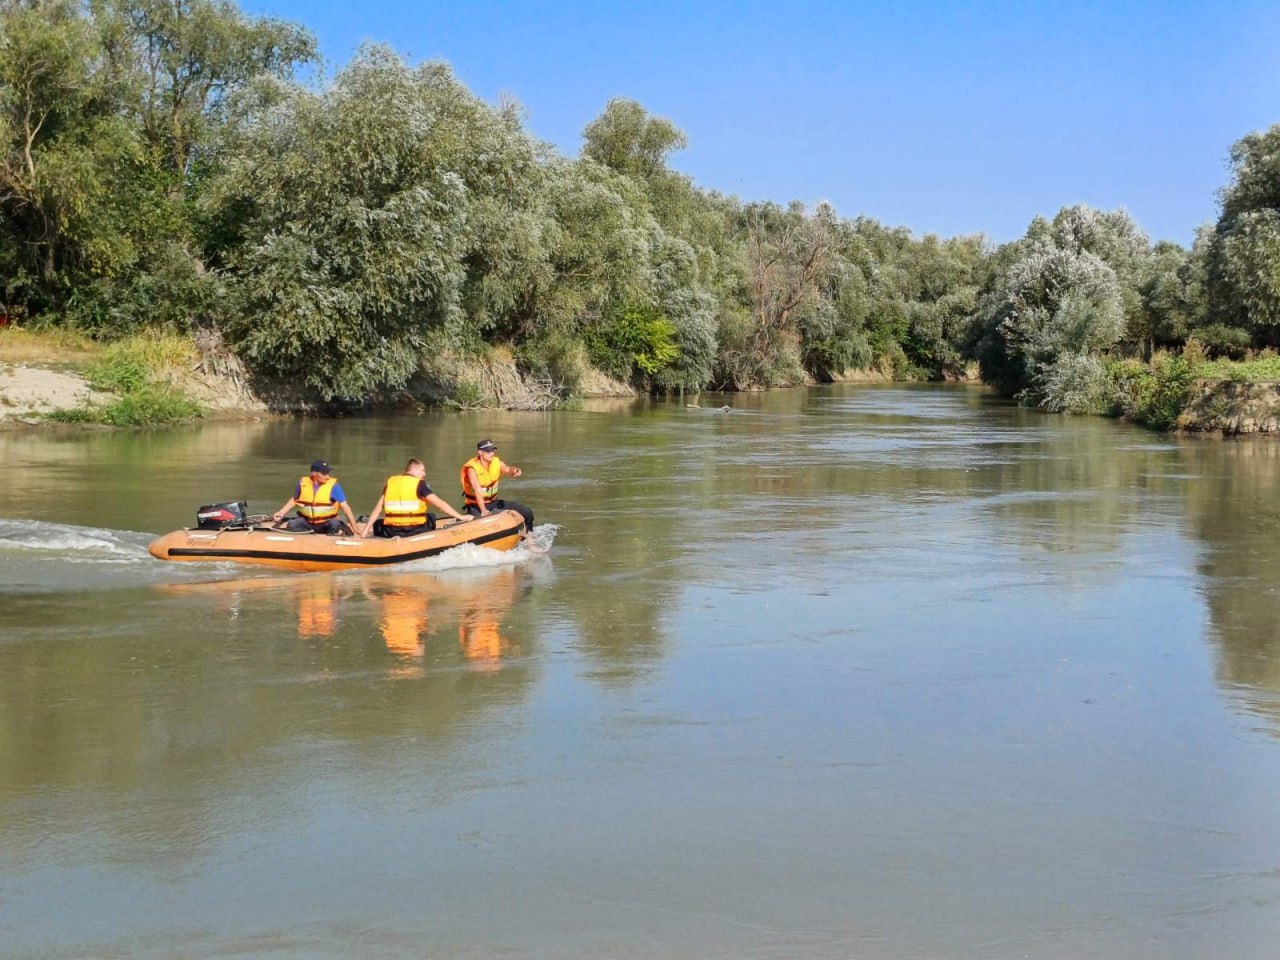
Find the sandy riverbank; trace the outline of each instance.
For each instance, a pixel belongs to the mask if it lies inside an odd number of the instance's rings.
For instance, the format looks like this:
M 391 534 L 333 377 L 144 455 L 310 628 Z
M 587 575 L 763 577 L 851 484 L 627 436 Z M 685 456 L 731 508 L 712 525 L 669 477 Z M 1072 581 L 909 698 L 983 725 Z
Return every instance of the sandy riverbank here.
M 0 363 L 0 420 L 13 420 L 25 423 L 37 423 L 45 416 L 57 410 L 108 402 L 114 398 L 110 394 L 94 391 L 83 377 L 72 372 L 19 364 Z

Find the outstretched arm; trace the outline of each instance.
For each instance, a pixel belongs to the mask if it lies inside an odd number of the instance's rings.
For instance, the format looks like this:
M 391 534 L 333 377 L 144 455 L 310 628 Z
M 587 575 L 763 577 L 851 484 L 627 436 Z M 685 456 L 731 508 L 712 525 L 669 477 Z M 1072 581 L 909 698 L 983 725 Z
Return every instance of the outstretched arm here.
M 522 469 L 509 464 L 503 463 L 500 471 L 505 475 L 515 478 L 522 476 Z
M 365 525 L 361 530 L 357 531 L 361 537 L 368 537 L 373 530 L 375 521 L 379 519 L 385 502 L 385 493 L 377 502 L 370 514 Z
M 445 501 L 433 492 L 426 497 L 427 502 L 453 518 L 460 520 L 468 519 L 468 516 L 458 512 Z
M 344 500 L 339 504 L 347 519 L 348 524 L 353 534 L 358 533 L 359 525 L 355 516 L 349 505 L 348 501 Z
M 281 521 L 286 513 L 296 505 L 296 498 L 290 497 L 281 508 L 274 513 L 272 519 L 277 522 Z

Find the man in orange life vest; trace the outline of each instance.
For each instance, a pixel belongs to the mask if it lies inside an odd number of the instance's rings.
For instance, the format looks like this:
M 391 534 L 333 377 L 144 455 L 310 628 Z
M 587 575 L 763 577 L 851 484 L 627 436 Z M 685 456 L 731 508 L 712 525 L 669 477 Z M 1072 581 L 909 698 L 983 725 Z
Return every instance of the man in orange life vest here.
M 415 458 L 408 460 L 404 473 L 388 478 L 384 486 L 382 495 L 369 516 L 365 525 L 360 531 L 361 536 L 369 536 L 371 532 L 386 537 L 408 536 L 435 529 L 435 519 L 428 510 L 429 505 L 437 508 L 449 516 L 462 520 L 471 518 L 458 512 L 432 491 L 425 478 L 425 468 L 423 462 Z M 385 508 L 385 520 L 378 520 Z
M 298 515 L 287 522 L 285 529 L 296 532 L 308 531 L 336 535 L 353 535 L 358 523 L 336 478 L 332 477 L 330 465 L 324 460 L 312 461 L 309 474 L 300 478 L 294 494 L 272 517 L 278 523 L 291 508 L 297 508 Z M 339 518 L 339 512 L 344 512 L 348 523 L 343 523 Z
M 493 511 L 511 509 L 520 513 L 524 518 L 526 530 L 533 530 L 534 516 L 531 509 L 519 503 L 498 498 L 498 488 L 501 477 L 505 475 L 515 478 L 522 476 L 522 469 L 504 463 L 498 458 L 496 446 L 492 440 L 485 439 L 478 443 L 476 456 L 464 463 L 461 469 L 461 479 L 466 511 L 473 516 L 482 517 Z

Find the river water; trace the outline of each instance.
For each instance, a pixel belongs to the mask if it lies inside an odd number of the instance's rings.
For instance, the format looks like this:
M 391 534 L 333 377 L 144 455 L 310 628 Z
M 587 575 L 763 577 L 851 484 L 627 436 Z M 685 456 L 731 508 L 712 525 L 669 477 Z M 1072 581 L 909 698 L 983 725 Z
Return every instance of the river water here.
M 214 425 L 152 433 L 0 433 L 6 484 L 0 528 L 0 956 L 8 958 L 1073 958 L 1272 958 L 1280 918 L 1280 444 L 1173 439 L 1112 421 L 1040 416 L 964 387 L 849 386 L 554 413 L 479 413 Z M 361 513 L 371 509 L 384 477 L 418 454 L 441 495 L 457 504 L 457 467 L 483 435 L 525 473 L 502 491 L 536 509 L 539 547 L 501 555 L 475 547 L 390 572 L 306 575 L 153 561 L 143 549 L 152 535 L 190 523 L 198 504 L 246 498 L 253 513 L 275 510 L 312 457 L 328 457 Z

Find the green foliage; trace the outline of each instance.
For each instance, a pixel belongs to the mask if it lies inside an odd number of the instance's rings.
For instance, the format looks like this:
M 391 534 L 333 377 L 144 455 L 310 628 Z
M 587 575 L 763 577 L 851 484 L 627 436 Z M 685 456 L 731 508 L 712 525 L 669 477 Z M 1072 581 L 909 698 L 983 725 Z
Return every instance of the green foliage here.
M 1159 355 L 1147 366 L 1132 362 L 1121 362 L 1111 365 L 1110 372 L 1116 383 L 1116 391 L 1120 411 L 1135 420 L 1160 430 L 1167 430 L 1174 427 L 1190 398 L 1196 375 L 1191 359 L 1182 355 Z
M 504 167 L 503 159 L 481 155 L 486 145 L 502 139 L 508 125 L 458 84 L 446 67 L 434 63 L 412 70 L 385 49 L 365 49 L 323 95 L 293 89 L 270 108 L 272 122 L 245 126 L 238 156 L 211 182 L 206 203 L 213 217 L 238 220 L 239 243 L 218 253 L 233 275 L 237 315 L 226 327 L 241 352 L 268 373 L 302 383 L 321 398 L 361 402 L 402 386 L 417 369 L 426 338 L 457 338 L 461 332 L 467 255 L 477 241 L 468 216 L 493 167 Z M 513 152 L 530 158 L 533 145 L 519 136 L 504 141 Z
M 138 357 L 123 356 L 110 359 L 104 357 L 92 364 L 86 371 L 86 378 L 93 389 L 110 392 L 127 393 L 139 390 L 148 383 L 150 370 Z
M 1207 234 L 1201 231 L 1192 250 L 1188 252 L 1173 243 L 1158 243 L 1146 265 L 1146 272 L 1139 285 L 1142 309 L 1136 318 L 1131 318 L 1127 330 L 1127 339 L 1148 354 L 1155 346 L 1169 346 L 1182 343 L 1193 328 L 1204 325 L 1205 314 L 1204 291 L 1206 280 Z
M 0 5 L 0 267 L 5 302 L 25 312 L 113 337 L 155 321 L 185 325 L 216 302 L 217 290 L 197 259 L 192 212 L 183 195 L 191 156 L 211 148 L 225 100 L 263 71 L 286 75 L 294 64 L 314 55 L 314 43 L 304 31 L 278 21 L 246 19 L 231 3 L 216 0 L 100 0 L 87 4 L 66 0 Z
M 1222 212 L 1209 241 L 1207 278 L 1209 324 L 1220 330 L 1240 329 L 1248 332 L 1253 346 L 1280 345 L 1280 124 L 1262 132 L 1249 134 L 1236 143 L 1231 150 L 1233 182 L 1222 191 Z M 1197 330 L 1197 336 L 1206 339 L 1205 334 Z
M 1117 404 L 1117 397 L 1115 383 L 1106 365 L 1097 357 L 1079 354 L 1063 354 L 1042 369 L 1038 376 L 1038 390 L 1041 408 L 1054 412 L 1100 415 L 1110 413 Z
M 624 175 L 640 179 L 646 179 L 665 173 L 668 155 L 687 146 L 687 138 L 674 124 L 664 119 L 651 117 L 640 103 L 626 98 L 616 98 L 608 102 L 603 113 L 586 127 L 583 133 L 583 155 Z
M 1261 354 L 1249 359 L 1237 361 L 1222 359 L 1207 361 L 1195 365 L 1194 371 L 1197 378 L 1229 380 L 1239 382 L 1280 382 L 1280 357 L 1272 351 L 1265 351 Z
M 1248 351 L 1253 339 L 1248 330 L 1222 323 L 1211 323 L 1194 327 L 1190 332 L 1212 355 L 1231 358 L 1242 358 Z
M 1011 245 L 1000 271 L 992 277 L 977 306 L 977 313 L 970 332 L 971 348 L 981 366 L 983 378 L 1007 393 L 1037 402 L 1042 401 L 1040 374 L 1064 355 L 1098 355 L 1118 344 L 1124 334 L 1130 317 L 1141 313 L 1141 299 L 1135 288 L 1145 239 L 1124 214 L 1104 214 L 1084 208 L 1067 208 L 1050 224 L 1034 221 L 1023 240 Z
M 150 326 L 177 331 L 215 328 L 257 375 L 291 382 L 313 398 L 360 405 L 402 389 L 441 351 L 472 352 L 498 345 L 561 401 L 579 391 L 590 363 L 647 389 L 761 388 L 875 366 L 901 377 L 944 377 L 978 360 L 983 376 L 1006 392 L 1056 410 L 1101 411 L 1118 382 L 1132 416 L 1165 424 L 1179 394 L 1179 368 L 1166 358 L 1146 373 L 1110 362 L 1177 348 L 1194 336 L 1219 360 L 1280 342 L 1280 127 L 1245 137 L 1232 148 L 1233 173 L 1218 223 L 1189 249 L 1150 241 L 1128 214 L 1076 205 L 1031 222 L 1023 238 L 992 251 L 981 237 L 942 239 L 862 218 L 842 219 L 827 205 L 748 203 L 700 189 L 668 165 L 687 140 L 681 129 L 632 100 L 614 99 L 584 129 L 581 156 L 564 158 L 529 134 L 519 107 L 480 102 L 442 63 L 408 65 L 386 49 L 364 48 L 329 80 L 302 87 L 291 76 L 315 57 L 315 39 L 301 26 L 244 14 L 231 0 L 46 0 L 0 5 L 0 281 L 4 303 L 26 318 L 115 341 Z M 93 382 L 158 406 L 156 367 L 133 345 L 94 364 Z M 454 403 L 477 402 L 461 382 Z M 120 419 L 146 419 L 146 410 L 120 412 Z
M 86 370 L 85 375 L 93 389 L 122 393 L 135 392 L 147 384 L 165 380 L 171 373 L 188 370 L 196 360 L 195 352 L 189 338 L 152 329 L 108 345 Z
M 97 19 L 111 50 L 113 34 L 117 40 L 113 54 L 134 53 L 129 68 L 137 85 L 137 107 L 143 135 L 149 146 L 165 158 L 165 165 L 179 180 L 189 172 L 193 153 L 206 146 L 222 116 L 228 98 L 260 76 L 288 77 L 295 66 L 316 59 L 316 38 L 299 26 L 272 18 L 248 18 L 229 0 L 99 0 Z
M 799 341 L 795 336 L 775 328 L 762 330 L 748 309 L 727 311 L 722 317 L 720 329 L 720 349 L 713 381 L 716 388 L 749 389 L 754 387 L 795 385 L 803 382 L 805 374 L 802 364 Z
M 517 353 L 518 364 L 536 380 L 542 382 L 554 396 L 563 401 L 576 396 L 589 369 L 589 361 L 586 347 L 581 340 L 562 332 L 554 332 L 525 342 Z
M 203 412 L 199 405 L 171 383 L 175 376 L 189 370 L 195 359 L 192 343 L 187 337 L 152 329 L 109 345 L 86 368 L 85 375 L 92 389 L 117 394 L 117 398 L 105 404 L 57 411 L 50 418 L 66 422 L 96 423 L 118 426 L 145 426 L 188 421 L 200 417 Z
M 679 358 L 679 348 L 675 340 L 676 328 L 662 313 L 652 306 L 630 305 L 616 310 L 596 324 L 587 327 L 585 333 L 587 350 L 593 364 L 618 379 L 629 380 L 636 376 L 650 378 Z
M 800 326 L 804 348 L 803 359 L 804 368 L 820 380 L 828 381 L 851 369 L 870 367 L 876 357 L 863 329 L 846 321 L 832 300 L 823 300 L 804 312 L 800 319 Z
M 146 384 L 103 406 L 89 406 L 55 411 L 48 416 L 51 420 L 69 423 L 90 423 L 124 427 L 154 426 L 188 422 L 203 416 L 202 408 L 193 400 L 180 391 L 156 384 Z
M 454 384 L 449 396 L 444 402 L 448 406 L 464 409 L 475 409 L 483 407 L 487 401 L 480 385 L 469 379 L 460 379 Z

